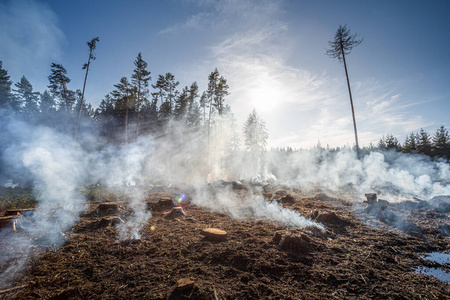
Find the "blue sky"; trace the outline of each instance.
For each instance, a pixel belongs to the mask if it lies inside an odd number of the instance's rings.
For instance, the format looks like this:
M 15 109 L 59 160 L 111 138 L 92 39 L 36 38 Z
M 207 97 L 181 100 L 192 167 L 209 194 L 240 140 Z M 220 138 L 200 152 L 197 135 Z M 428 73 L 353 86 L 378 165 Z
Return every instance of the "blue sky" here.
M 38 92 L 46 88 L 51 61 L 65 65 L 71 80 L 70 89 L 82 88 L 84 74 L 81 68 L 88 56 L 87 41 L 96 36 L 101 37 L 96 50 L 97 60 L 93 62 L 86 89 L 87 100 L 96 107 L 103 98 L 123 76 L 131 76 L 134 60 L 140 51 L 148 64 L 154 80 L 160 74 L 173 73 L 182 87 L 196 80 L 203 91 L 206 87 L 208 75 L 216 66 L 229 83 L 230 93 L 227 100 L 241 125 L 254 107 L 265 121 L 269 132 L 271 146 L 311 147 L 317 144 L 336 146 L 353 145 L 354 141 L 351 114 L 343 66 L 324 54 L 339 24 L 347 24 L 353 33 L 358 33 L 365 40 L 348 56 L 348 66 L 353 92 L 360 144 L 377 143 L 380 137 L 390 133 L 396 135 L 402 143 L 406 134 L 423 128 L 432 134 L 440 124 L 449 128 L 450 94 L 448 86 L 450 82 L 450 17 L 450 1 L 443 0 L 425 1 L 406 0 L 328 1 L 173 0 L 161 1 L 76 1 L 0 0 L 0 59 L 15 83 L 25 74 Z

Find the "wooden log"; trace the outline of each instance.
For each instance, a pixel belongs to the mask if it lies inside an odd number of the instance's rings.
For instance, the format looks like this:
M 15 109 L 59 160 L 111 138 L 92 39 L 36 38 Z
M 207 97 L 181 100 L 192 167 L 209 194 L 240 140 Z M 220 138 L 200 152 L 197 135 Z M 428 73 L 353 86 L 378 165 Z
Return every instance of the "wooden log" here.
M 205 238 L 206 238 L 213 241 L 225 241 L 227 238 L 227 232 L 223 230 L 216 228 L 206 228 L 201 231 L 201 234 L 205 236 Z

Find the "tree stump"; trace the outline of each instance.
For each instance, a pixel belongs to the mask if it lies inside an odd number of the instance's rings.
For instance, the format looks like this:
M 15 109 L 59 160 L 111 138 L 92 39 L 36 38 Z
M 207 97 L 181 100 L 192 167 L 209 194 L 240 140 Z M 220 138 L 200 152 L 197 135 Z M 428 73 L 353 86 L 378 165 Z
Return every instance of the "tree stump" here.
M 227 233 L 226 231 L 215 228 L 206 228 L 201 231 L 201 234 L 205 236 L 206 239 L 213 241 L 225 241 L 227 238 Z

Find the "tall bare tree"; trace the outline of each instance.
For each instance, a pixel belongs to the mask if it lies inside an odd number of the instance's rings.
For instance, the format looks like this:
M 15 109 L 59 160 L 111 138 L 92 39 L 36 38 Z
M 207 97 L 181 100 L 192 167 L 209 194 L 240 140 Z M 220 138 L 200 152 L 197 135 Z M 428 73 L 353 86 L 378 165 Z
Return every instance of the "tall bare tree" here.
M 83 88 L 81 96 L 80 105 L 78 115 L 77 122 L 74 134 L 74 138 L 75 140 L 78 131 L 81 114 L 83 105 L 84 96 L 86 83 L 89 70 L 89 65 L 90 67 L 91 60 L 95 60 L 96 58 L 94 51 L 96 48 L 96 43 L 99 42 L 99 37 L 95 37 L 90 41 L 86 42 L 89 48 L 89 53 L 88 62 L 84 64 L 83 68 L 81 69 L 86 69 L 85 77 L 84 82 Z
M 356 149 L 359 158 L 359 148 L 355 116 L 350 84 L 347 67 L 345 56 L 350 54 L 353 48 L 361 43 L 363 39 L 358 39 L 358 35 L 356 34 L 351 35 L 345 24 L 344 26 L 340 25 L 335 35 L 334 40 L 328 42 L 331 48 L 326 50 L 326 54 L 333 59 L 337 59 L 344 64 L 345 71 L 346 75 L 351 107 L 353 120 L 355 137 Z

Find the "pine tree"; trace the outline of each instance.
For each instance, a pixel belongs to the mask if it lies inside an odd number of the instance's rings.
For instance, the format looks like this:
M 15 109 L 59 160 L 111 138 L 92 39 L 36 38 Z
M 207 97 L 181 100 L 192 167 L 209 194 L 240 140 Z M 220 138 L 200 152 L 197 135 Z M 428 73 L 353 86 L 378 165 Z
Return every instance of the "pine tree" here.
M 184 87 L 182 91 L 175 100 L 175 105 L 174 114 L 176 119 L 180 120 L 185 118 L 187 114 L 189 98 L 189 89 L 186 85 L 186 87 Z
M 388 134 L 386 137 L 385 142 L 387 151 L 388 150 L 393 149 L 397 151 L 400 150 L 400 144 L 397 138 L 392 135 L 393 134 Z
M 197 83 L 198 82 L 193 82 L 189 88 L 188 97 L 188 104 L 187 121 L 187 125 L 192 128 L 197 130 L 199 126 L 201 121 L 200 118 L 201 114 L 200 112 L 200 108 L 196 99 L 199 98 L 199 89 Z
M 16 98 L 23 108 L 25 115 L 29 118 L 35 116 L 39 111 L 39 101 L 38 92 L 33 92 L 33 88 L 31 84 L 24 75 L 19 82 L 14 84 L 17 89 L 13 90 L 16 94 Z
M 174 75 L 170 73 L 166 73 L 165 77 L 166 83 L 166 92 L 167 97 L 166 102 L 170 103 L 169 104 L 171 114 L 174 108 L 173 102 L 178 94 L 177 87 L 179 85 L 179 81 L 175 81 L 175 79 Z
M 403 152 L 406 153 L 413 153 L 417 151 L 416 139 L 416 135 L 412 132 L 405 138 L 404 146 L 402 148 Z
M 211 72 L 208 78 L 208 90 L 207 88 L 208 101 L 210 105 L 210 116 L 212 112 L 212 106 L 216 109 L 219 115 L 222 115 L 224 111 L 224 99 L 228 94 L 228 88 L 227 81 L 222 75 L 221 77 L 217 68 L 212 72 Z
M 135 67 L 134 71 L 132 75 L 132 82 L 137 91 L 137 105 L 136 114 L 137 112 L 136 119 L 136 137 L 140 136 L 139 135 L 139 118 L 141 103 L 147 101 L 148 91 L 148 86 L 151 79 L 150 73 L 147 69 L 148 64 L 142 58 L 141 52 L 140 51 L 134 63 Z
M 246 150 L 253 152 L 265 152 L 267 144 L 268 134 L 267 130 L 265 126 L 265 122 L 260 118 L 254 109 L 250 115 L 249 115 L 247 120 L 244 125 L 244 135 Z
M 199 106 L 203 111 L 203 123 L 205 126 L 206 122 L 206 111 L 208 104 L 208 100 L 207 93 L 205 92 L 203 92 L 200 98 L 199 102 Z
M 244 125 L 243 132 L 244 130 L 244 143 L 249 156 L 248 162 L 252 165 L 249 176 L 255 176 L 260 175 L 263 167 L 263 160 L 267 145 L 268 133 L 264 122 L 257 114 L 255 110 L 252 111 Z
M 64 106 L 66 112 L 69 113 L 71 111 L 73 103 L 71 98 L 68 91 L 67 84 L 71 81 L 67 76 L 67 72 L 65 68 L 60 64 L 51 63 L 51 73 L 48 77 L 49 83 L 48 87 L 50 90 L 54 98 L 58 98 L 62 99 L 63 103 L 60 103 L 60 107 Z
M 431 154 L 431 140 L 429 135 L 427 132 L 426 133 L 422 127 L 417 135 L 416 140 L 418 153 L 423 154 L 430 156 Z
M 42 114 L 47 115 L 47 114 L 56 112 L 56 106 L 55 101 L 51 94 L 46 90 L 44 93 L 40 94 L 40 105 L 39 107 Z
M 153 88 L 158 90 L 157 91 L 157 92 L 151 94 L 155 97 L 155 96 L 159 98 L 161 103 L 160 104 L 161 107 L 163 104 L 163 102 L 166 96 L 166 86 L 167 86 L 166 82 L 166 78 L 162 75 L 158 75 L 158 79 L 155 85 L 152 85 Z
M 446 128 L 442 125 L 437 129 L 435 134 L 432 138 L 432 155 L 434 156 L 445 157 L 449 158 L 450 156 L 450 136 Z
M 167 119 L 171 117 L 173 112 L 175 99 L 178 94 L 178 92 L 176 89 L 179 84 L 175 79 L 174 75 L 169 72 L 164 75 L 166 76 L 159 75 L 156 85 L 152 85 L 154 89 L 158 89 L 158 95 L 161 99 L 160 114 L 163 118 Z
M 359 158 L 359 149 L 357 131 L 356 122 L 353 103 L 346 61 L 345 56 L 350 54 L 353 48 L 361 43 L 363 39 L 357 39 L 357 35 L 351 35 L 345 24 L 344 26 L 340 25 L 336 33 L 333 41 L 328 41 L 331 48 L 326 51 L 326 54 L 332 58 L 336 58 L 341 62 L 343 62 L 345 70 L 346 75 L 351 107 L 354 127 L 355 139 L 357 154 Z
M 386 150 L 387 148 L 385 141 L 385 137 L 383 135 L 382 137 L 379 141 L 377 147 L 381 150 Z
M 17 110 L 20 108 L 19 104 L 15 101 L 15 97 L 12 95 L 11 90 L 12 81 L 10 81 L 10 76 L 8 76 L 7 71 L 1 67 L 3 63 L 4 62 L 0 61 L 0 108 L 11 108 Z
M 116 99 L 115 109 L 119 111 L 125 111 L 125 142 L 128 143 L 128 116 L 129 110 L 135 107 L 135 88 L 133 88 L 126 77 L 122 77 L 118 84 L 114 85 L 116 89 L 110 94 Z

